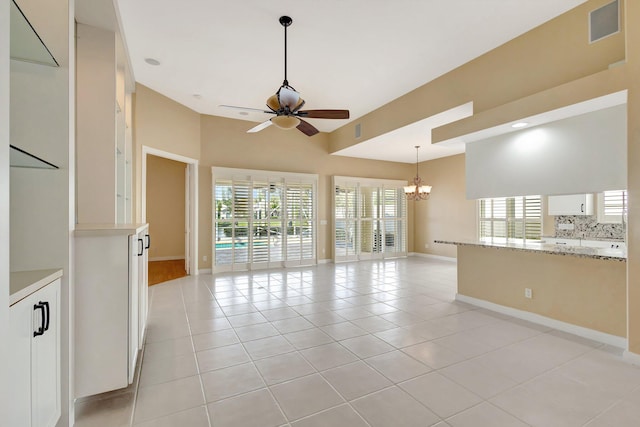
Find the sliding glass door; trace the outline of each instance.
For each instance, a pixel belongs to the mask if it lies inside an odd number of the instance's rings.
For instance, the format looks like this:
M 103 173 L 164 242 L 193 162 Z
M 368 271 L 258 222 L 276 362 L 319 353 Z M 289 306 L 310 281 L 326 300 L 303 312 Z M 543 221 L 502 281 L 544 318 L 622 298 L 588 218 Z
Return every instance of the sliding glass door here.
M 357 260 L 359 249 L 358 245 L 359 241 L 356 212 L 357 212 L 357 186 L 355 183 L 346 182 L 334 185 L 334 222 L 335 226 L 334 235 L 334 257 L 343 261 Z
M 407 225 L 406 200 L 403 193 L 402 186 L 407 184 L 403 181 L 380 180 L 350 177 L 334 177 L 334 258 L 335 262 L 407 256 L 406 233 Z
M 249 171 L 225 168 L 212 168 L 213 180 L 213 235 L 214 271 L 242 270 L 312 264 L 316 263 L 316 209 L 315 205 L 317 180 L 317 175 L 293 174 L 262 171 Z

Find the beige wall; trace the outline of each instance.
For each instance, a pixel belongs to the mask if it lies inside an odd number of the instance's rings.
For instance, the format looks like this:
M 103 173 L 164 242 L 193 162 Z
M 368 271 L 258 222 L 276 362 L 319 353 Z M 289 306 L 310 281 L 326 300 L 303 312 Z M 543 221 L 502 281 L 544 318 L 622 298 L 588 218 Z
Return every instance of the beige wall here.
M 626 338 L 626 262 L 587 258 L 468 246 L 458 246 L 458 292 L 463 295 L 538 314 L 567 323 Z M 524 288 L 532 288 L 533 298 L 528 299 L 524 297 Z
M 627 25 L 627 66 L 629 70 L 628 115 L 628 149 L 627 153 L 629 205 L 628 210 L 628 235 L 627 239 L 628 251 L 628 305 L 629 350 L 640 357 L 640 221 L 640 171 L 640 120 L 640 69 L 640 26 L 636 24 L 640 21 L 640 1 L 626 1 L 626 12 L 627 22 L 634 25 Z
M 328 134 L 321 133 L 311 138 L 296 130 L 283 131 L 272 126 L 258 133 L 247 134 L 246 130 L 253 126 L 251 122 L 203 115 L 201 124 L 202 134 L 202 144 L 199 191 L 200 215 L 199 247 L 200 257 L 199 264 L 200 268 L 211 268 L 211 223 L 212 219 L 211 202 L 211 166 L 319 174 L 318 195 L 318 220 L 327 220 L 327 225 L 318 225 L 318 236 L 317 255 L 319 260 L 332 258 L 332 207 L 331 177 L 335 175 L 387 179 L 410 180 L 414 170 L 412 165 L 400 163 L 359 159 L 337 156 L 328 154 Z M 409 250 L 412 250 L 412 230 L 409 226 Z M 202 259 L 203 255 L 208 257 L 206 263 Z
M 433 240 L 450 240 L 469 239 L 477 236 L 476 200 L 467 200 L 465 194 L 465 156 L 462 154 L 421 163 L 419 170 L 421 176 L 426 183 L 433 186 L 430 198 L 426 201 L 414 202 L 415 207 L 414 232 L 414 252 L 451 257 L 456 257 L 456 248 L 450 245 L 434 244 Z
M 152 241 L 149 253 L 150 261 L 157 258 L 168 259 L 180 259 L 185 257 L 185 174 L 186 164 L 156 156 L 149 155 L 147 159 L 147 220 Z
M 138 83 L 133 101 L 134 115 L 134 133 L 135 185 L 134 194 L 135 202 L 134 222 L 141 222 L 141 198 L 142 150 L 143 146 L 149 147 L 196 160 L 200 158 L 200 115 L 194 111 Z

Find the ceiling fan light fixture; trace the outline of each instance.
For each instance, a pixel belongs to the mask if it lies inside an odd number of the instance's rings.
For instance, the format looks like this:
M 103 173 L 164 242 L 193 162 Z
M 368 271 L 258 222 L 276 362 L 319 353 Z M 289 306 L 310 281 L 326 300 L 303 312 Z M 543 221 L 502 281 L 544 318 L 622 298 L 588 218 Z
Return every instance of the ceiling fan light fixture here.
M 285 115 L 280 116 L 272 117 L 271 122 L 279 128 L 285 130 L 292 129 L 296 127 L 300 124 L 300 120 L 297 117 Z
M 289 87 L 283 85 L 280 89 L 278 93 L 279 103 L 280 107 L 283 108 L 287 107 L 292 111 L 298 103 L 300 96 L 296 91 Z
M 280 107 L 277 94 L 274 94 L 268 98 L 266 103 L 269 108 L 273 111 L 277 111 L 281 108 Z

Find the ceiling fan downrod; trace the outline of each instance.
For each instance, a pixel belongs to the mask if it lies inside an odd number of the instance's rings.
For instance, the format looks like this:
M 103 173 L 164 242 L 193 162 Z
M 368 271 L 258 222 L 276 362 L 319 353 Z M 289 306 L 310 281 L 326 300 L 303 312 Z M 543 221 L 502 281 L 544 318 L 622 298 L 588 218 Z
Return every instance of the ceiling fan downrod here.
M 292 23 L 292 18 L 288 16 L 281 16 L 279 19 L 280 24 L 284 27 L 284 77 L 283 86 L 289 86 L 287 76 L 287 29 Z

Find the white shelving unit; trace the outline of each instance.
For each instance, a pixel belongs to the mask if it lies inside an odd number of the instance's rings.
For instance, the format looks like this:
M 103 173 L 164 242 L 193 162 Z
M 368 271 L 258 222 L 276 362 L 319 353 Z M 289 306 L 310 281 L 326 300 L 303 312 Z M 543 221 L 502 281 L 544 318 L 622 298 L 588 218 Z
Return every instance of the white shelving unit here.
M 127 224 L 132 222 L 132 134 L 131 130 L 132 110 L 130 84 L 128 78 L 126 57 L 122 41 L 117 33 L 88 25 L 78 24 L 77 61 L 77 102 L 78 106 L 77 135 L 77 181 L 78 223 L 85 224 L 92 223 Z

